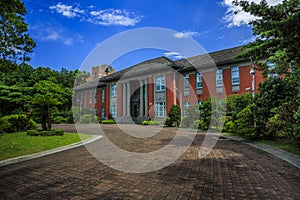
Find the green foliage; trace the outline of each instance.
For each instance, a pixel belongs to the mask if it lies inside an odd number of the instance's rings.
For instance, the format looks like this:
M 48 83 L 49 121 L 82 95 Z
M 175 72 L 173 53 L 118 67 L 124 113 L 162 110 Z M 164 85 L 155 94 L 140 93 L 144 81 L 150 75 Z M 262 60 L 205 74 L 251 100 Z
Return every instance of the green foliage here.
M 198 105 L 192 105 L 187 108 L 187 116 L 183 118 L 181 125 L 184 127 L 190 127 L 193 123 L 194 121 L 199 119 L 200 118 L 200 114 L 199 107 Z
M 236 121 L 236 115 L 241 111 L 247 106 L 252 103 L 252 94 L 250 93 L 245 93 L 243 94 L 237 94 L 231 95 L 226 97 L 226 101 L 227 115 L 233 116 L 232 117 L 233 122 L 235 119 Z
M 113 119 L 108 119 L 106 120 L 102 120 L 101 123 L 104 124 L 116 124 L 115 120 Z
M 181 111 L 180 106 L 176 105 L 172 105 L 168 114 L 168 117 L 165 122 L 165 125 L 170 126 L 174 126 L 179 127 L 179 126 L 181 119 Z
M 159 121 L 151 120 L 144 120 L 142 123 L 142 125 L 160 125 L 160 122 Z
M 14 115 L 5 116 L 1 118 L 0 119 L 0 132 L 14 132 L 25 131 L 29 129 L 33 129 L 37 128 L 37 124 L 31 119 L 29 119 L 27 115 L 23 114 L 16 114 Z
M 26 53 L 30 53 L 36 45 L 35 43 L 26 32 L 28 31 L 28 26 L 25 21 L 24 15 L 26 14 L 26 9 L 23 2 L 19 0 L 0 0 L 0 32 L 1 36 L 0 45 L 0 72 L 4 72 L 11 71 L 16 65 L 14 64 L 18 61 L 28 61 L 29 59 Z
M 65 132 L 61 129 L 56 129 L 54 130 L 29 130 L 27 131 L 27 135 L 32 136 L 62 136 L 64 133 Z
M 99 121 L 97 116 L 96 116 L 92 114 L 85 114 L 81 116 L 81 120 L 80 123 L 84 124 L 93 123 L 97 123 Z
M 255 133 L 254 124 L 253 111 L 252 113 L 253 107 L 252 109 L 253 105 L 248 105 L 247 107 L 242 110 L 242 111 L 237 114 L 237 120 L 234 121 L 234 122 L 236 125 L 236 130 L 238 134 L 245 135 L 252 137 L 256 137 Z
M 259 3 L 256 3 L 243 0 L 234 0 L 234 4 L 240 6 L 242 11 L 244 11 L 258 18 L 249 23 L 252 25 L 253 33 L 258 36 L 255 41 L 245 46 L 246 52 L 241 55 L 241 57 L 247 57 L 254 56 L 256 59 L 261 58 L 270 58 L 268 59 L 276 64 L 277 72 L 282 73 L 286 73 L 290 62 L 295 62 L 295 72 L 299 72 L 300 56 L 300 36 L 299 34 L 300 26 L 299 22 L 300 18 L 299 0 L 285 0 L 281 3 L 275 6 L 271 6 L 264 0 Z

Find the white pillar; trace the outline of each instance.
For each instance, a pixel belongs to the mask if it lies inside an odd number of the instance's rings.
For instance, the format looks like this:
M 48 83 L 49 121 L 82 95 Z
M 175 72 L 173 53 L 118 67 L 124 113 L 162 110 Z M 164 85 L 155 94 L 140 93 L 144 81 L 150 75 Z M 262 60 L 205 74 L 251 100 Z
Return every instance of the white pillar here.
M 143 115 L 143 103 L 144 105 L 143 97 L 143 80 L 140 80 L 140 112 L 139 116 L 142 117 Z
M 127 92 L 126 101 L 127 109 L 126 116 L 129 117 L 130 115 L 130 83 L 129 82 L 125 83 L 127 84 Z

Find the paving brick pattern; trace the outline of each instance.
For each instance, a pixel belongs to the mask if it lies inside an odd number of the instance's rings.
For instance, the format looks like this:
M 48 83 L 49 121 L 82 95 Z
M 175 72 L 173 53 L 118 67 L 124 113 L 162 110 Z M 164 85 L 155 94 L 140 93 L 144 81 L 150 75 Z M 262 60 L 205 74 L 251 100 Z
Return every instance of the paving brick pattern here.
M 207 157 L 203 159 L 198 158 L 199 147 L 204 137 L 200 132 L 196 137 L 189 149 L 174 163 L 160 170 L 141 174 L 125 173 L 107 167 L 94 158 L 84 147 L 80 147 L 43 157 L 0 168 L 0 199 L 7 199 L 171 199 L 271 199 L 300 199 L 300 174 L 299 169 L 283 161 L 264 152 L 239 142 L 230 140 L 219 140 L 215 147 Z M 175 129 L 169 128 L 163 129 L 161 133 L 149 139 L 140 139 L 124 136 L 116 126 L 108 125 L 103 127 L 112 141 L 125 149 L 138 152 L 143 151 L 148 152 L 167 144 L 175 133 Z

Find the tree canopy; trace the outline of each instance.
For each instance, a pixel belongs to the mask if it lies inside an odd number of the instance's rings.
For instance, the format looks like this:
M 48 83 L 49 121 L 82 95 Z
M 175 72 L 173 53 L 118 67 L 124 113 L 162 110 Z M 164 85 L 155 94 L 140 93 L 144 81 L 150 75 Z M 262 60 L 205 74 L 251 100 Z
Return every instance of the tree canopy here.
M 283 2 L 275 6 L 268 5 L 267 1 L 263 0 L 259 3 L 251 2 L 244 0 L 234 0 L 233 2 L 236 6 L 240 6 L 242 10 L 258 18 L 249 23 L 253 26 L 253 34 L 257 37 L 255 41 L 245 46 L 246 52 L 240 56 L 247 57 L 253 56 L 257 59 L 262 58 L 269 58 L 269 60 L 275 63 L 277 67 L 276 70 L 281 74 L 286 73 L 290 63 L 293 63 L 295 72 L 298 71 L 300 60 L 300 0 L 283 0 Z
M 37 44 L 32 40 L 27 32 L 28 30 L 28 26 L 25 21 L 24 16 L 26 13 L 26 9 L 23 2 L 19 0 L 0 0 L 0 32 L 1 36 L 0 45 L 0 72 L 5 72 L 10 70 L 19 61 L 24 62 L 30 59 L 27 54 L 33 51 L 33 49 Z

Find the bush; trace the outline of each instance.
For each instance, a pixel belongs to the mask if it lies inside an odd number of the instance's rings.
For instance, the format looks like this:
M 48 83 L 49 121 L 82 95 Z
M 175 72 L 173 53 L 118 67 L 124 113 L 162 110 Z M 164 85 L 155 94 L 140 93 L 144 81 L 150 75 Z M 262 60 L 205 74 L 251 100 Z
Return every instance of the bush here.
M 243 135 L 247 135 L 251 137 L 257 137 L 256 133 L 255 135 L 255 130 L 253 125 L 254 123 L 252 108 L 252 105 L 248 105 L 247 107 L 242 110 L 242 111 L 237 114 L 237 120 L 234 121 L 234 122 L 236 125 L 237 131 L 235 131 L 239 134 Z
M 27 135 L 32 136 L 62 136 L 64 133 L 65 132 L 61 129 L 56 129 L 54 130 L 29 130 L 27 131 Z
M 159 121 L 149 120 L 144 120 L 142 123 L 142 125 L 160 125 L 160 122 Z
M 53 118 L 53 122 L 57 124 L 67 123 L 68 119 L 69 118 L 65 118 L 62 116 L 57 116 Z
M 9 132 L 7 133 L 14 132 L 25 131 L 29 129 L 35 129 L 37 128 L 37 124 L 31 119 L 28 118 L 27 115 L 23 114 L 17 114 L 13 115 L 10 115 L 0 118 L 0 132 Z
M 102 120 L 101 123 L 104 124 L 116 124 L 115 120 L 113 119 L 108 119 L 106 120 Z
M 225 123 L 223 130 L 223 132 L 232 132 L 232 133 L 236 132 L 236 126 L 234 122 L 233 121 L 229 121 Z
M 168 114 L 168 118 L 166 120 L 165 125 L 170 126 L 174 126 L 179 127 L 179 126 L 181 119 L 181 110 L 179 106 L 177 105 L 172 105 Z
M 80 123 L 84 124 L 93 123 L 97 123 L 98 121 L 98 117 L 92 114 L 85 114 L 81 116 L 81 121 Z

